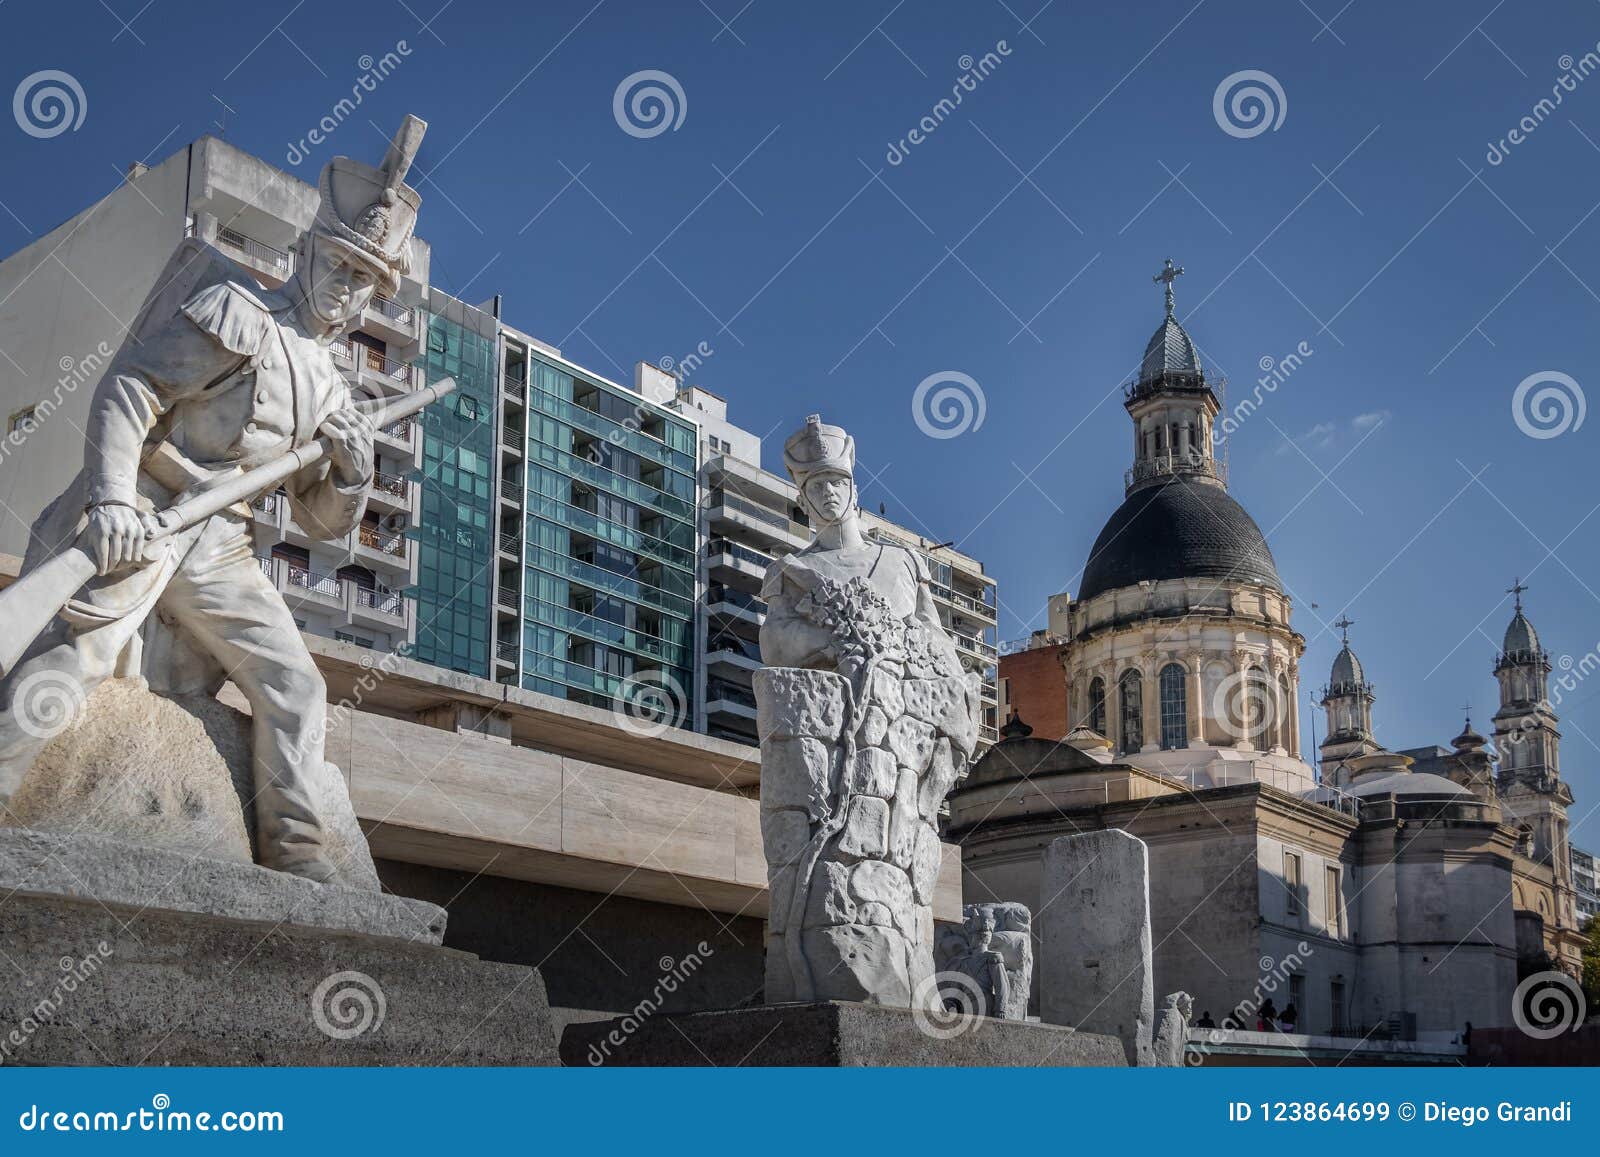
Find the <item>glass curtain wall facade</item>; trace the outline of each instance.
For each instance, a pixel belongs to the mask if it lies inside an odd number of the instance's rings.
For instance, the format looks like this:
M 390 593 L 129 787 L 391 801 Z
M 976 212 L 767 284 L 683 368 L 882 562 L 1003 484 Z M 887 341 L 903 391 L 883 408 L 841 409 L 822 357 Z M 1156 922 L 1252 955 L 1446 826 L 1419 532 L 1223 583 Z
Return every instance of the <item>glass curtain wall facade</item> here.
M 607 708 L 629 693 L 629 680 L 665 683 L 684 706 L 683 726 L 692 726 L 695 650 L 696 570 L 696 427 L 630 392 L 579 374 L 529 349 L 526 373 L 527 418 L 523 484 L 522 685 L 527 689 Z
M 422 363 L 428 384 L 450 375 L 456 379 L 456 392 L 426 410 L 423 419 L 423 458 L 415 657 L 424 662 L 486 678 L 490 677 L 490 600 L 494 551 L 492 522 L 497 368 L 496 340 L 447 316 L 430 314 Z M 464 320 L 486 317 L 469 307 L 459 306 Z

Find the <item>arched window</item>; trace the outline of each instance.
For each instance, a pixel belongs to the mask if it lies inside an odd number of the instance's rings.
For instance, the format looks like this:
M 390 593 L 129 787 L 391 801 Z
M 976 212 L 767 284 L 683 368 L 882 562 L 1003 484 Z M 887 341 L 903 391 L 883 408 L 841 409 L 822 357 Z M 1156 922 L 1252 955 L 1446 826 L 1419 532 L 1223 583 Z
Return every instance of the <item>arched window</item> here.
M 1168 750 L 1184 748 L 1188 745 L 1186 686 L 1185 672 L 1180 665 L 1173 663 L 1162 668 L 1159 674 L 1159 690 L 1161 741 L 1162 748 Z
M 1096 677 L 1089 683 L 1086 724 L 1089 729 L 1101 735 L 1107 735 L 1105 685 L 1103 679 Z
M 1144 743 L 1142 721 L 1142 680 L 1138 671 L 1131 668 L 1123 673 L 1119 680 L 1120 752 L 1126 754 L 1139 752 Z

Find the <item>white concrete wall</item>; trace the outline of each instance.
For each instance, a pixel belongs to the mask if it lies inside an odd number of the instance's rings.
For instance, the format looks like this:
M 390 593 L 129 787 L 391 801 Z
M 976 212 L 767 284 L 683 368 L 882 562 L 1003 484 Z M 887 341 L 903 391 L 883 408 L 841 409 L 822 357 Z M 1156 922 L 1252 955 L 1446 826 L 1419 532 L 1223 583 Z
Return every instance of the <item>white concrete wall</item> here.
M 8 355 L 0 361 L 0 416 L 7 420 L 22 407 L 47 401 L 60 407 L 25 436 L 0 442 L 0 552 L 23 555 L 31 522 L 82 466 L 86 415 L 96 386 L 108 360 L 96 351 L 115 351 L 174 248 L 183 240 L 188 156 L 187 148 L 106 197 L 0 264 L 0 346 Z M 101 360 L 91 378 L 79 381 L 67 365 L 92 364 Z

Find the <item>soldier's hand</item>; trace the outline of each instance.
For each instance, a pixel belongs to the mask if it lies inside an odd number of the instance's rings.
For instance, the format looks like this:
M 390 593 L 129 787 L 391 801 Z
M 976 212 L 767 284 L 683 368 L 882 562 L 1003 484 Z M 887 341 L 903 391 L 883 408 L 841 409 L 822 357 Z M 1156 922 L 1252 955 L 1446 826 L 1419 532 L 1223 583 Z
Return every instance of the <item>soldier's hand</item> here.
M 371 479 L 374 467 L 373 437 L 376 429 L 373 420 L 364 412 L 351 406 L 334 412 L 321 425 L 319 433 L 329 439 L 331 444 L 331 461 L 340 481 L 347 486 Z
M 118 504 L 106 504 L 92 508 L 89 513 L 84 545 L 95 560 L 98 574 L 103 576 L 120 567 L 142 561 L 146 537 L 145 526 L 138 511 L 130 506 Z

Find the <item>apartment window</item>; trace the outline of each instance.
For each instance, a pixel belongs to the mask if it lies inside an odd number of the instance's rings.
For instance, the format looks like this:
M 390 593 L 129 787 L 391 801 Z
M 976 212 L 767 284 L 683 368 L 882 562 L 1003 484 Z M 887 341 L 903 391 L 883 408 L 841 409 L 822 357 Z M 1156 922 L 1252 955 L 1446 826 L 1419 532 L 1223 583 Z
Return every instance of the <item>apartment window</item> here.
M 7 421 L 7 434 L 19 433 L 24 435 L 32 434 L 36 412 L 36 406 L 28 406 L 14 412 Z
M 1289 992 L 1289 1002 L 1296 1012 L 1295 1027 L 1304 1032 L 1303 1023 L 1306 1015 L 1305 994 L 1305 976 L 1300 973 L 1295 973 L 1288 976 Z
M 1341 936 L 1341 912 L 1342 906 L 1341 883 L 1341 869 L 1335 866 L 1328 866 L 1325 871 L 1325 898 L 1327 934 L 1331 937 Z
M 1161 743 L 1162 749 L 1171 750 L 1186 747 L 1188 742 L 1185 674 L 1182 667 L 1177 664 L 1169 664 L 1162 669 L 1159 676 Z
M 1301 911 L 1302 868 L 1300 854 L 1284 852 L 1283 873 L 1284 884 L 1287 895 L 1286 914 L 1290 916 L 1298 916 Z

